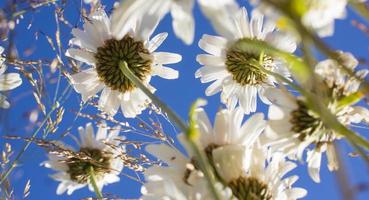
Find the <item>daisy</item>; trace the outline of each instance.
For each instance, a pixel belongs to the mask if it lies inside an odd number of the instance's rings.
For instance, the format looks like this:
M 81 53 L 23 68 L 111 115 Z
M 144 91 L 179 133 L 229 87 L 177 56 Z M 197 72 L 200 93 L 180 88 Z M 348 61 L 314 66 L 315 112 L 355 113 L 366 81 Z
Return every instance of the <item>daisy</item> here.
M 119 175 L 123 168 L 123 163 L 119 156 L 124 149 L 122 148 L 117 148 L 119 141 L 123 137 L 118 136 L 120 127 L 116 127 L 110 130 L 104 123 L 99 128 L 95 137 L 92 124 L 88 123 L 85 128 L 79 127 L 80 140 L 79 145 L 79 151 L 73 150 L 70 146 L 68 149 L 91 159 L 83 159 L 79 157 L 56 156 L 55 154 L 49 153 L 48 160 L 42 163 L 45 167 L 53 169 L 58 172 L 51 176 L 53 179 L 60 182 L 56 192 L 59 196 L 60 195 L 67 191 L 67 195 L 71 195 L 76 190 L 84 187 L 88 185 L 90 191 L 94 191 L 93 187 L 90 181 L 90 169 L 93 169 L 97 187 L 101 191 L 104 185 L 106 185 L 120 181 Z M 111 146 L 117 146 L 114 148 Z
M 282 151 L 287 155 L 302 160 L 304 150 L 307 149 L 308 173 L 315 182 L 320 182 L 319 174 L 322 154 L 327 151 L 328 167 L 330 171 L 338 169 L 333 143 L 337 140 L 341 139 L 342 135 L 326 127 L 318 114 L 308 108 L 304 98 L 300 97 L 294 97 L 286 92 L 274 89 L 268 90 L 268 98 L 277 105 L 271 105 L 269 109 L 269 118 L 268 127 L 265 134 L 272 140 L 269 144 L 276 151 Z M 328 109 L 335 115 L 340 122 L 346 126 L 350 126 L 351 123 L 369 122 L 369 111 L 365 108 L 360 106 L 346 105 L 340 105 L 338 101 L 356 92 L 360 86 L 360 82 L 349 76 L 344 72 L 336 67 L 337 63 L 333 60 L 326 60 L 317 64 L 315 72 L 322 78 L 324 86 L 327 90 L 327 97 L 329 97 L 327 104 Z M 352 55 L 347 53 L 340 56 L 346 61 L 345 65 L 351 67 L 352 71 L 357 66 L 358 62 Z M 356 72 L 358 76 L 364 78 L 368 72 L 367 70 L 361 70 Z M 309 145 L 313 149 L 308 149 Z
M 17 73 L 10 73 L 4 74 L 5 70 L 6 72 L 7 66 L 3 63 L 5 62 L 5 58 L 2 55 L 3 51 L 4 53 L 4 48 L 0 46 L 0 92 L 2 91 L 6 91 L 11 90 L 16 88 L 22 84 L 22 79 L 21 79 L 19 74 Z M 4 108 L 5 109 L 10 107 L 10 105 L 8 101 L 6 100 L 6 96 L 0 93 L 0 108 Z
M 146 13 L 150 13 L 155 20 L 161 20 L 166 14 L 170 12 L 172 19 L 172 25 L 175 35 L 182 40 L 185 44 L 189 45 L 193 43 L 195 32 L 195 21 L 192 12 L 196 0 L 180 0 L 182 1 L 174 0 L 126 0 L 121 5 L 121 14 L 117 16 L 116 21 L 128 21 L 137 17 L 138 18 Z M 210 21 L 216 30 L 222 33 L 228 32 L 230 17 L 234 11 L 238 9 L 238 3 L 234 0 L 198 0 L 201 9 L 205 15 Z M 125 15 L 123 11 L 129 12 L 129 15 Z
M 282 75 L 289 78 L 289 73 L 283 61 L 265 54 L 262 56 L 253 52 L 240 52 L 236 47 L 243 38 L 265 41 L 274 46 L 288 52 L 293 52 L 296 47 L 294 42 L 284 35 L 275 30 L 274 24 L 269 21 L 264 22 L 264 16 L 256 11 L 252 12 L 251 20 L 248 19 L 246 8 L 242 8 L 234 17 L 234 26 L 232 30 L 233 35 L 230 37 L 225 37 L 205 35 L 204 34 L 198 45 L 209 54 L 202 54 L 197 56 L 197 61 L 204 66 L 195 72 L 195 76 L 200 79 L 202 83 L 214 82 L 206 89 L 205 94 L 209 96 L 217 93 L 221 91 L 221 101 L 226 104 L 229 108 L 234 108 L 238 103 L 246 114 L 256 111 L 257 103 L 257 97 L 258 95 L 265 104 L 271 103 L 265 97 L 265 88 L 274 87 L 276 82 L 273 76 L 268 75 L 261 70 L 259 65 L 256 65 L 255 62 L 261 63 L 261 66 L 266 69 Z
M 191 160 L 177 150 L 172 148 L 165 144 L 159 144 L 155 145 L 150 145 L 145 148 L 151 154 L 158 158 L 163 164 L 150 167 L 144 172 L 146 183 L 142 186 L 141 191 L 142 195 L 141 199 L 145 200 L 148 199 L 175 199 L 180 200 L 191 199 L 209 199 L 210 195 L 207 191 L 206 193 L 207 188 L 206 181 L 203 176 L 202 172 L 198 171 L 193 164 Z
M 334 23 L 336 19 L 342 19 L 346 17 L 346 6 L 348 2 L 347 0 L 305 0 L 299 1 L 283 1 L 285 2 L 278 1 L 274 1 L 282 6 L 281 4 L 285 4 L 284 7 L 289 7 L 293 8 L 294 16 L 300 17 L 303 24 L 309 28 L 315 31 L 320 37 L 325 37 L 333 35 L 334 31 Z M 275 9 L 265 3 L 260 3 L 259 9 L 260 9 L 273 19 L 279 24 L 284 25 L 284 17 Z M 256 4 L 261 1 L 257 0 L 253 0 L 252 3 Z
M 181 56 L 177 54 L 155 51 L 167 37 L 167 33 L 161 33 L 149 40 L 150 36 L 158 23 L 151 20 L 151 15 L 147 13 L 139 20 L 116 24 L 110 20 L 104 10 L 100 9 L 90 15 L 83 26 L 84 30 L 77 29 L 73 29 L 72 33 L 74 37 L 70 42 L 73 46 L 67 50 L 66 55 L 91 66 L 91 67 L 71 76 L 71 82 L 75 90 L 82 95 L 82 100 L 85 101 L 102 91 L 99 100 L 98 105 L 101 110 L 111 115 L 115 115 L 120 107 L 125 117 L 132 118 L 141 113 L 151 100 L 127 78 L 120 69 L 120 65 L 125 62 L 133 73 L 154 93 L 155 89 L 149 83 L 152 76 L 158 76 L 168 79 L 175 79 L 179 76 L 177 71 L 163 65 L 168 64 L 176 63 L 181 60 Z M 112 31 L 113 26 L 115 30 L 129 30 L 126 34 L 121 35 Z M 120 8 L 113 11 L 113 19 L 115 14 L 121 12 Z
M 264 200 L 275 199 L 297 199 L 305 196 L 306 190 L 299 188 L 293 188 L 292 184 L 297 180 L 298 176 L 292 176 L 284 179 L 283 176 L 297 166 L 290 161 L 285 161 L 281 154 L 270 155 L 265 148 L 261 146 L 258 140 L 259 136 L 265 128 L 266 123 L 263 119 L 263 114 L 255 114 L 242 124 L 244 114 L 241 109 L 232 110 L 222 110 L 217 113 L 214 126 L 212 126 L 206 114 L 202 108 L 198 108 L 197 115 L 198 129 L 200 133 L 200 148 L 204 151 L 219 182 L 216 183 L 216 187 L 220 192 L 221 199 L 247 199 L 251 198 Z M 149 152 L 167 164 L 167 166 L 157 166 L 149 168 L 145 174 L 147 183 L 143 187 L 145 196 L 149 194 L 158 198 L 170 197 L 176 199 L 197 199 L 184 197 L 206 197 L 200 199 L 212 199 L 204 182 L 203 174 L 199 172 L 195 160 L 186 157 L 167 146 L 163 144 L 161 145 L 153 145 L 148 147 Z M 174 191 L 179 191 L 178 194 L 192 195 L 178 198 Z M 191 150 L 186 148 L 191 158 L 192 155 Z M 186 147 L 186 142 L 181 138 L 182 144 Z M 155 189 L 155 187 L 164 188 L 161 190 Z

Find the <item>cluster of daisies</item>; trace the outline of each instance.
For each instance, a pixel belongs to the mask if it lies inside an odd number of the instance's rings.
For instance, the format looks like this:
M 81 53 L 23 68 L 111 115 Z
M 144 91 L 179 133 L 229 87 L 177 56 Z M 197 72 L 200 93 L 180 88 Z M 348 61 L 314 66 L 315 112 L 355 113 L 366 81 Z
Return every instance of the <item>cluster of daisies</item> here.
M 292 81 L 288 63 L 279 57 L 238 49 L 244 38 L 264 42 L 284 52 L 294 53 L 300 39 L 284 28 L 285 16 L 263 1 L 249 0 L 256 8 L 250 14 L 234 0 L 198 0 L 201 9 L 219 35 L 203 35 L 198 44 L 205 53 L 197 56 L 196 60 L 201 66 L 194 75 L 203 83 L 210 83 L 204 94 L 209 96 L 220 93 L 220 101 L 226 107 L 218 111 L 213 124 L 202 107 L 197 108 L 194 115 L 199 133 L 199 147 L 208 161 L 213 175 L 216 192 L 221 199 L 258 200 L 288 200 L 303 198 L 307 193 L 305 189 L 293 186 L 299 177 L 291 174 L 298 161 L 306 160 L 309 174 L 316 183 L 320 181 L 319 172 L 323 153 L 327 153 L 329 171 L 338 168 L 334 146 L 334 142 L 344 137 L 325 125 L 319 114 L 310 109 L 306 99 L 301 96 L 295 96 L 288 92 L 286 87 L 267 71 L 272 72 Z M 172 17 L 173 32 L 186 44 L 192 44 L 194 40 L 195 21 L 192 12 L 195 0 L 127 0 L 117 5 L 109 17 L 104 10 L 99 1 L 84 1 L 97 7 L 86 19 L 82 29 L 73 29 L 67 56 L 80 62 L 83 70 L 68 77 L 76 92 L 80 94 L 84 102 L 98 96 L 98 108 L 103 112 L 112 116 L 121 113 L 127 118 L 134 118 L 142 113 L 150 104 L 152 100 L 125 75 L 123 68 L 128 67 L 131 71 L 152 94 L 157 89 L 150 84 L 151 77 L 158 76 L 165 79 L 178 79 L 179 72 L 165 65 L 179 63 L 183 57 L 176 53 L 156 51 L 169 34 L 163 33 L 151 36 L 161 20 L 169 11 Z M 95 136 L 92 124 L 87 124 L 85 128 L 79 128 L 80 139 L 78 143 L 79 149 L 68 147 L 72 151 L 83 153 L 95 161 L 79 159 L 67 162 L 62 158 L 50 154 L 49 159 L 42 164 L 58 172 L 51 177 L 60 182 L 56 194 L 68 193 L 72 194 L 74 190 L 87 186 L 93 191 L 111 183 L 117 182 L 124 165 L 118 157 L 119 152 L 107 144 L 114 144 L 122 138 L 119 134 L 119 128 L 108 129 L 106 125 L 100 126 Z M 143 199 L 214 199 L 214 192 L 209 189 L 208 182 L 183 132 L 177 136 L 186 153 L 165 144 L 150 145 L 146 147 L 147 152 L 157 158 L 160 164 L 147 168 L 144 173 L 145 181 L 141 190 Z M 343 125 L 348 126 L 353 123 L 369 122 L 369 112 L 366 108 L 355 105 L 343 105 L 339 101 L 357 92 L 361 83 L 336 67 L 339 65 L 336 61 L 328 59 L 320 62 L 314 67 L 316 75 L 326 89 L 328 101 L 324 103 Z M 300 17 L 302 24 L 322 37 L 333 35 L 335 19 L 345 18 L 347 0 L 295 0 L 304 8 L 294 14 Z M 0 77 L 0 91 L 14 89 L 22 83 L 18 73 L 3 74 L 6 68 L 1 60 Z M 350 53 L 339 52 L 343 61 L 354 72 L 358 62 Z M 263 113 L 256 113 L 258 98 L 269 107 L 268 117 L 264 117 Z M 5 100 L 5 96 L 0 95 L 0 107 L 9 107 L 9 103 Z M 364 79 L 369 71 L 359 69 L 357 76 Z M 268 0 L 290 5 L 291 1 Z M 95 175 L 95 180 L 90 178 L 91 174 Z

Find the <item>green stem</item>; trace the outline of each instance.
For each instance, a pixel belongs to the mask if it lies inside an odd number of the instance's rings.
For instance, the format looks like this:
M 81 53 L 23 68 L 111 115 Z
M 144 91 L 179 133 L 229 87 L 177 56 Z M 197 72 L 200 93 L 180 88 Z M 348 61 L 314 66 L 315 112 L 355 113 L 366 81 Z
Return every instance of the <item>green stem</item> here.
M 100 190 L 97 185 L 94 171 L 93 167 L 91 166 L 89 170 L 89 174 L 90 182 L 98 199 L 101 200 L 103 199 L 103 196 Z
M 369 9 L 368 5 L 364 2 L 355 2 L 354 0 L 350 0 L 349 3 L 352 8 L 359 14 L 367 20 L 369 20 Z
M 155 105 L 159 106 L 168 116 L 170 120 L 171 120 L 181 129 L 183 133 L 185 133 L 191 147 L 195 156 L 199 162 L 201 170 L 204 174 L 207 181 L 210 189 L 214 196 L 215 200 L 219 200 L 221 199 L 215 187 L 215 183 L 213 173 L 209 168 L 209 164 L 208 160 L 201 150 L 199 149 L 194 137 L 188 137 L 193 134 L 193 129 L 187 126 L 179 116 L 156 96 L 141 82 L 141 80 L 136 77 L 128 67 L 127 63 L 123 60 L 119 65 L 120 69 L 125 76 L 131 81 L 149 97 L 153 101 Z
M 289 7 L 284 6 L 281 4 L 279 4 L 272 0 L 264 0 L 264 1 L 280 11 L 281 12 L 288 18 L 291 24 L 297 31 L 300 35 L 301 38 L 306 38 L 310 40 L 311 40 L 318 49 L 324 54 L 331 59 L 335 60 L 337 63 L 339 68 L 346 72 L 348 74 L 352 77 L 353 77 L 361 83 L 361 86 L 359 90 L 363 92 L 368 98 L 369 96 L 369 83 L 356 75 L 350 68 L 342 64 L 341 65 L 342 61 L 340 57 L 339 53 L 338 53 L 334 51 L 320 39 L 317 35 L 313 33 L 304 26 L 301 21 L 301 17 L 297 16 L 291 11 Z
M 120 69 L 125 76 L 131 81 L 149 97 L 154 103 L 156 105 L 162 109 L 168 116 L 170 120 L 174 120 L 172 121 L 184 132 L 188 131 L 187 130 L 187 126 L 183 121 L 176 113 L 172 112 L 172 110 L 150 91 L 141 81 L 141 80 L 136 77 L 128 67 L 127 63 L 125 61 L 121 61 L 119 65 Z
M 347 106 L 352 105 L 359 102 L 363 98 L 364 94 L 360 92 L 357 92 L 353 93 L 349 95 L 344 97 L 338 101 L 337 107 L 339 110 L 344 107 Z

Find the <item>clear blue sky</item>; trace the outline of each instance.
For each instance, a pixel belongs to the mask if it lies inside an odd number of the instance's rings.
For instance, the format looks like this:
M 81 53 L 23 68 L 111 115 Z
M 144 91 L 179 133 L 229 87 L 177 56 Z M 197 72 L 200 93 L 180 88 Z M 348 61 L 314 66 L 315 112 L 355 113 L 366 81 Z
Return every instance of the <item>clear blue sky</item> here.
M 155 77 L 151 83 L 158 89 L 156 94 L 171 107 L 175 109 L 182 117 L 186 119 L 189 106 L 196 98 L 205 97 L 204 92 L 208 85 L 201 84 L 198 80 L 194 78 L 194 73 L 200 66 L 195 59 L 197 54 L 203 53 L 197 45 L 197 42 L 203 34 L 215 34 L 213 30 L 196 5 L 194 12 L 196 23 L 196 33 L 194 45 L 186 46 L 174 36 L 171 26 L 171 19 L 168 15 L 161 23 L 156 32 L 169 32 L 169 37 L 158 50 L 179 53 L 183 56 L 183 62 L 170 66 L 180 71 L 180 76 L 178 80 L 166 80 Z M 19 168 L 15 170 L 11 176 L 11 180 L 19 200 L 27 180 L 31 178 L 31 193 L 28 199 L 36 200 L 43 199 L 79 199 L 95 195 L 86 188 L 76 191 L 69 198 L 67 195 L 59 196 L 55 193 L 58 183 L 47 176 L 53 171 L 39 166 L 46 158 L 46 154 L 44 150 L 32 145 L 23 158 Z M 56 57 L 48 44 L 46 38 L 40 33 L 37 41 L 33 33 L 41 31 L 53 38 L 56 30 L 53 6 L 43 8 L 38 12 L 25 15 L 16 30 L 16 44 L 22 59 L 50 59 Z M 28 125 L 26 112 L 37 107 L 31 93 L 31 86 L 25 80 L 23 85 L 11 93 L 12 108 L 7 111 L 1 110 L 2 114 L 7 113 L 6 123 L 0 125 L 1 134 L 6 134 L 29 136 L 32 132 L 26 129 Z M 355 19 L 363 21 L 350 11 L 346 20 L 337 21 L 335 36 L 325 40 L 333 47 L 348 51 L 361 58 L 369 58 L 369 37 L 351 25 L 350 20 Z M 326 160 L 324 157 L 321 170 L 321 177 L 322 183 L 316 184 L 308 177 L 305 163 L 292 173 L 298 174 L 300 178 L 296 185 L 304 187 L 308 190 L 307 200 L 318 199 L 341 199 L 335 175 L 329 172 L 326 166 Z M 353 187 L 358 184 L 369 188 L 369 169 L 360 158 L 353 158 L 346 156 L 345 163 Z M 116 194 L 123 198 L 139 198 L 140 184 L 122 176 L 122 182 L 106 186 L 103 192 Z M 78 108 L 79 95 L 73 92 L 70 98 L 65 105 L 66 113 L 63 121 L 58 131 L 50 138 L 56 138 L 72 125 L 73 112 Z M 66 19 L 73 24 L 77 24 L 80 1 L 69 1 L 65 9 Z M 206 109 L 212 119 L 218 108 L 222 106 L 219 102 L 219 95 L 207 97 L 208 103 Z M 67 47 L 68 41 L 72 36 L 68 27 L 62 25 L 61 39 L 64 47 Z M 77 127 L 89 121 L 79 119 L 73 125 L 72 134 L 77 135 Z M 357 199 L 365 200 L 369 199 L 369 189 L 358 194 Z M 14 149 L 18 150 L 24 143 L 19 141 L 7 141 L 12 144 Z M 31 56 L 26 56 L 21 53 L 30 48 L 35 50 Z M 267 108 L 260 103 L 258 110 L 265 113 Z M 364 135 L 369 133 L 368 129 L 355 129 Z M 343 151 L 350 152 L 350 148 L 342 142 Z M 173 135 L 171 127 L 166 124 L 167 133 Z M 48 85 L 48 91 L 52 92 L 56 85 Z M 107 10 L 111 9 L 112 1 L 108 1 Z M 118 114 L 116 119 L 123 120 L 122 115 Z M 32 25 L 27 32 L 26 28 L 31 21 Z M 240 1 L 241 5 L 246 5 L 246 1 Z M 63 80 L 62 88 L 67 82 Z M 1 146 L 5 141 L 0 139 Z M 86 109 L 90 114 L 93 110 Z M 137 122 L 131 120 L 131 125 Z M 65 138 L 68 142 L 71 138 Z M 1 0 L 2 5 L 5 0 Z

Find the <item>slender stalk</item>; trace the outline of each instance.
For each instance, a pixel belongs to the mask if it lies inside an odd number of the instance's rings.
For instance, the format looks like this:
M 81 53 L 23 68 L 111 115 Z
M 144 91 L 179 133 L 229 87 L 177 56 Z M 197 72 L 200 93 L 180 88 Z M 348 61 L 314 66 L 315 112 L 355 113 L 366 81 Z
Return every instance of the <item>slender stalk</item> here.
M 10 166 L 5 173 L 1 177 L 0 184 L 2 184 L 6 179 L 15 167 L 18 161 L 23 155 L 26 151 L 32 142 L 36 137 L 39 132 L 50 117 L 52 113 L 56 110 L 56 107 L 54 106 L 45 117 L 44 119 L 39 126 L 34 132 L 32 135 L 31 139 L 25 144 L 21 150 L 17 155 L 16 157 L 10 165 Z
M 214 199 L 219 200 L 221 199 L 215 187 L 215 182 L 214 177 L 212 171 L 209 167 L 209 163 L 207 158 L 199 148 L 194 139 L 194 137 L 188 137 L 194 134 L 192 129 L 186 125 L 178 115 L 157 97 L 150 92 L 147 88 L 132 72 L 128 67 L 126 62 L 122 61 L 119 66 L 122 73 L 140 89 L 153 101 L 155 105 L 159 106 L 168 116 L 170 120 L 171 120 L 181 129 L 183 133 L 185 133 L 191 147 L 200 165 L 201 169 L 205 176 L 208 182 L 209 187 L 211 191 L 214 196 Z
M 101 200 L 103 199 L 103 196 L 100 190 L 97 185 L 96 180 L 96 179 L 93 167 L 91 166 L 89 170 L 89 174 L 90 182 L 98 199 Z
M 126 62 L 122 61 L 119 66 L 122 73 L 140 89 L 154 102 L 154 104 L 161 108 L 168 116 L 183 132 L 187 132 L 187 126 L 183 121 L 176 113 L 172 112 L 172 109 L 171 109 L 150 91 L 144 84 L 142 84 L 141 80 L 136 77 L 131 71 L 128 67 Z
M 367 20 L 369 20 L 369 9 L 368 5 L 364 2 L 358 2 L 354 0 L 350 0 L 349 3 L 352 8 L 359 14 Z

